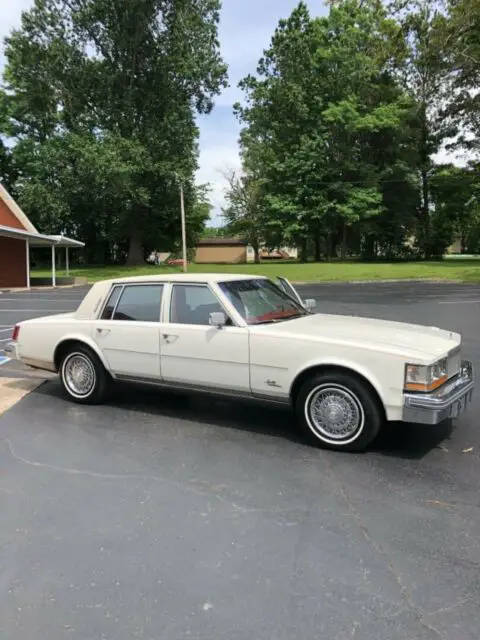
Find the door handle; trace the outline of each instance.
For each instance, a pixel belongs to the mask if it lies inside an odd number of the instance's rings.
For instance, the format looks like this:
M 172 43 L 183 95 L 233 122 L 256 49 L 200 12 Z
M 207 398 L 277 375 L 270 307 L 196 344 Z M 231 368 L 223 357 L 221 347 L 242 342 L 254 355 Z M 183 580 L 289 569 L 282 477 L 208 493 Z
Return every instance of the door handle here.
M 162 336 L 165 342 L 169 344 L 174 342 L 178 339 L 179 335 L 173 334 L 167 334 L 163 333 Z
M 109 335 L 107 334 L 110 333 L 110 330 L 108 329 L 97 327 L 96 330 L 97 334 L 98 334 L 101 336 Z

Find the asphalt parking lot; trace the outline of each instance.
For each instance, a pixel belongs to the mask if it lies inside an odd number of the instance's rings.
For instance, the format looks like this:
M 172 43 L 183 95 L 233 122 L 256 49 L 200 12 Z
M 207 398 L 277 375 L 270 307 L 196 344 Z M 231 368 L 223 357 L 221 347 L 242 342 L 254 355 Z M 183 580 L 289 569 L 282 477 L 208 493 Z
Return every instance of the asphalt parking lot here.
M 124 387 L 106 407 L 79 407 L 62 399 L 57 381 L 50 379 L 0 418 L 0 639 L 11 640 L 30 638 L 104 640 L 297 640 L 478 640 L 480 589 L 480 393 L 476 394 L 468 413 L 450 425 L 432 428 L 394 425 L 365 454 L 340 454 L 309 448 L 296 435 L 290 412 Z M 449 328 L 464 334 L 464 353 L 480 369 L 480 286 L 401 283 L 366 285 L 314 285 L 301 288 L 302 297 L 316 297 L 319 311 L 396 319 Z M 75 309 L 85 290 L 63 290 L 0 295 L 0 325 L 5 328 L 24 318 Z M 20 375 L 21 369 L 10 363 L 0 367 L 0 375 Z

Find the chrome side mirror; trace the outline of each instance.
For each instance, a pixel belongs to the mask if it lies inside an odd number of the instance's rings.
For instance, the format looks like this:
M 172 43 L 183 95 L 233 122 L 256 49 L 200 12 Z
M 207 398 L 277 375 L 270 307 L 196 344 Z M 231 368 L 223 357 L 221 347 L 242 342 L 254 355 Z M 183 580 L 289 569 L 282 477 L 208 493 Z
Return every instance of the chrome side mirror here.
M 303 304 L 304 304 L 305 309 L 308 311 L 313 311 L 316 307 L 316 300 L 314 299 L 306 299 Z
M 222 328 L 226 324 L 227 320 L 226 315 L 222 312 L 213 312 L 209 314 L 209 324 L 218 328 Z

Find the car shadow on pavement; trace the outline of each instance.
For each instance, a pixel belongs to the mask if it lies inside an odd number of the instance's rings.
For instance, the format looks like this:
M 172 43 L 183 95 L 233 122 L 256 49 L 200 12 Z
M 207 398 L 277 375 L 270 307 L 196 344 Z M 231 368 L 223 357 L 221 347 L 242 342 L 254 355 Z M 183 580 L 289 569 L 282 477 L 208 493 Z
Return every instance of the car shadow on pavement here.
M 284 438 L 297 444 L 309 446 L 295 425 L 295 420 L 291 410 L 285 407 L 269 405 L 245 400 L 220 399 L 200 394 L 166 390 L 143 386 L 118 384 L 110 401 L 103 407 L 147 414 L 154 416 L 184 420 L 205 425 L 223 427 L 248 432 Z M 435 427 L 425 427 L 404 423 L 389 423 L 363 455 L 379 455 L 409 460 L 421 459 L 431 451 L 441 446 L 442 442 L 450 438 L 453 429 L 451 421 Z M 57 381 L 50 381 L 33 392 L 53 396 L 68 404 Z
M 442 447 L 443 443 L 451 438 L 454 428 L 451 420 L 435 426 L 427 426 L 401 422 L 387 424 L 371 446 L 369 451 L 374 451 L 379 453 L 383 456 L 415 460 L 423 458 L 431 451 Z

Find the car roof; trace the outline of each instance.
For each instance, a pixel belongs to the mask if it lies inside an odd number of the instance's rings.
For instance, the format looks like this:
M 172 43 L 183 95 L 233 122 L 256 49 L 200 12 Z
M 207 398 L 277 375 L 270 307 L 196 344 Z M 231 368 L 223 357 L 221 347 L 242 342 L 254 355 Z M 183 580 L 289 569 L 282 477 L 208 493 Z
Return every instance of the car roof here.
M 169 274 L 160 274 L 144 276 L 140 276 L 120 277 L 108 280 L 104 280 L 101 282 L 114 284 L 121 283 L 144 283 L 167 282 L 209 283 L 256 279 L 266 279 L 266 276 L 255 275 L 224 273 L 171 273 Z

